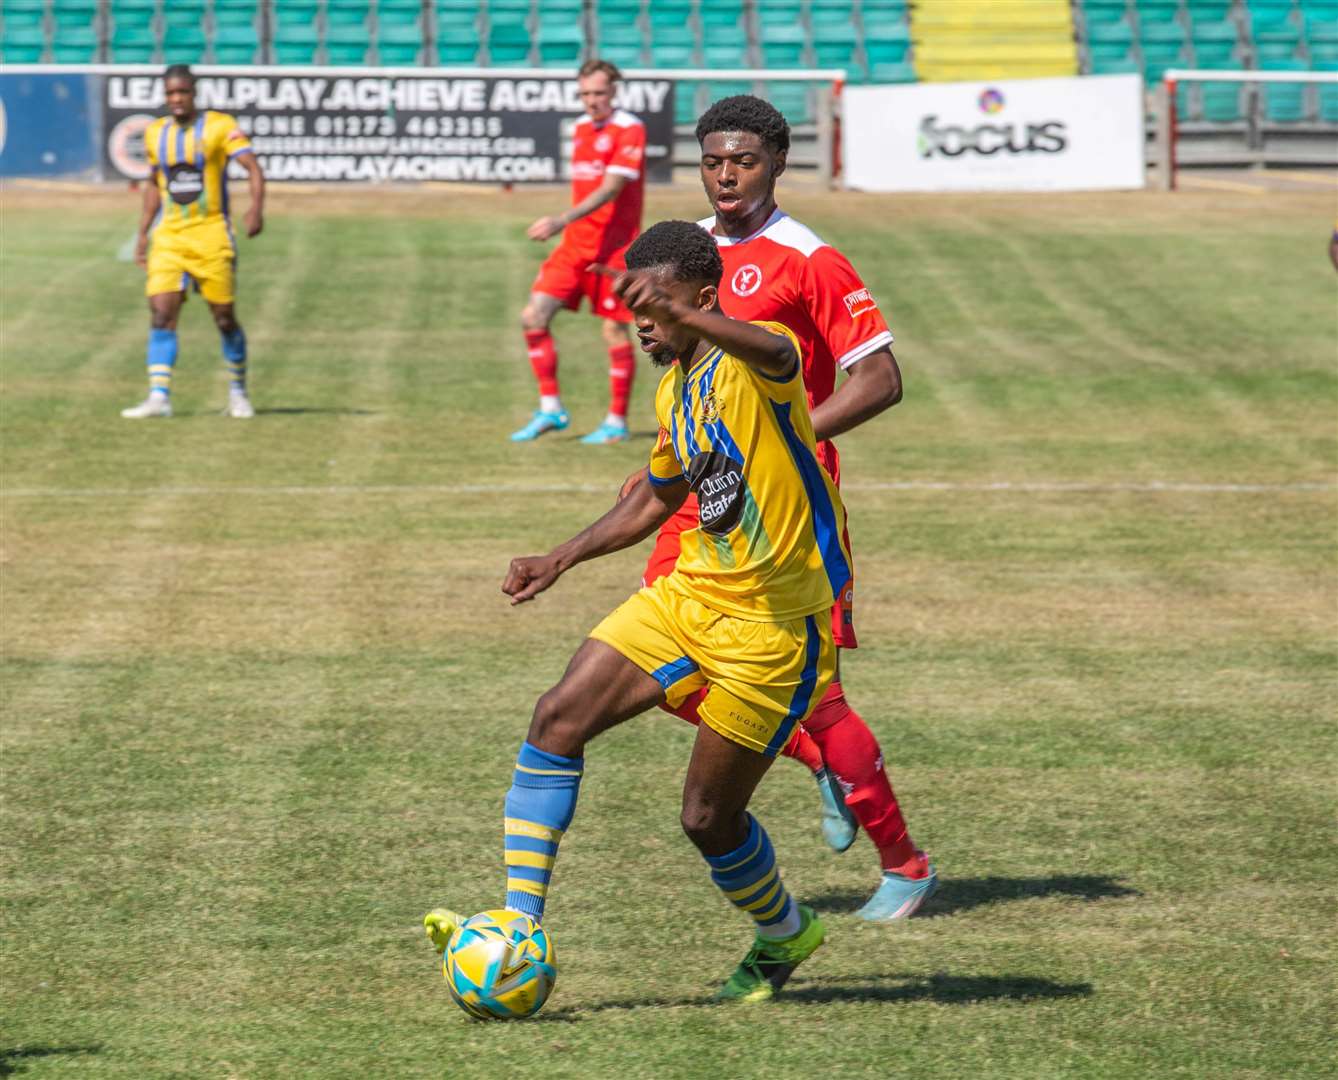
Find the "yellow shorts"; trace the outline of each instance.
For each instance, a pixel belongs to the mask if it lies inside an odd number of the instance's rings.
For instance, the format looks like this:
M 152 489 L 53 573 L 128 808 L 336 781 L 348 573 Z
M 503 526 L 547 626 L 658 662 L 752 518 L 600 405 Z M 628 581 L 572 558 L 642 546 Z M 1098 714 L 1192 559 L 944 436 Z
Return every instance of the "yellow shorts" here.
M 784 622 L 754 622 L 722 614 L 697 601 L 679 585 L 677 574 L 670 574 L 641 589 L 602 621 L 589 636 L 611 646 L 657 680 L 673 704 L 706 685 L 708 691 L 698 711 L 702 721 L 724 737 L 767 756 L 775 756 L 822 697 L 835 672 L 836 656 L 828 611 Z
M 221 220 L 195 224 L 174 232 L 160 227 L 152 234 L 147 263 L 146 296 L 184 291 L 193 285 L 209 303 L 218 304 L 230 303 L 234 301 L 235 246 L 226 223 Z

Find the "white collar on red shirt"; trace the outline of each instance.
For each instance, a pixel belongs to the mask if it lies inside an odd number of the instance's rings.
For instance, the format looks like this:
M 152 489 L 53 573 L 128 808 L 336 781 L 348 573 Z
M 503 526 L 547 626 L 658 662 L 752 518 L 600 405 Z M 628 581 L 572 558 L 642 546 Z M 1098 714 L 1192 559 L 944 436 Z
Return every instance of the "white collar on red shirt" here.
M 733 238 L 715 232 L 716 221 L 714 215 L 697 223 L 713 235 L 719 246 L 726 247 L 746 243 L 760 236 L 777 223 L 787 218 L 787 214 L 777 206 L 765 223 L 753 233 L 743 238 Z

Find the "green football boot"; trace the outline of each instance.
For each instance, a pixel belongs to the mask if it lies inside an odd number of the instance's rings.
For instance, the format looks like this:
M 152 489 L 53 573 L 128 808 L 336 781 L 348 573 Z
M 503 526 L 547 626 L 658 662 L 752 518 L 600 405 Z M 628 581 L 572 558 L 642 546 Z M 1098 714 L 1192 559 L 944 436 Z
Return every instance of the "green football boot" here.
M 455 912 L 444 908 L 437 908 L 426 914 L 423 921 L 425 932 L 438 953 L 443 953 L 449 943 L 451 937 L 465 919 Z
M 782 988 L 797 966 L 811 955 L 824 941 L 825 927 L 811 907 L 799 904 L 801 928 L 795 935 L 782 939 L 771 939 L 757 936 L 752 947 L 739 966 L 717 993 L 716 1000 L 735 1002 L 759 1002 L 769 1000 Z

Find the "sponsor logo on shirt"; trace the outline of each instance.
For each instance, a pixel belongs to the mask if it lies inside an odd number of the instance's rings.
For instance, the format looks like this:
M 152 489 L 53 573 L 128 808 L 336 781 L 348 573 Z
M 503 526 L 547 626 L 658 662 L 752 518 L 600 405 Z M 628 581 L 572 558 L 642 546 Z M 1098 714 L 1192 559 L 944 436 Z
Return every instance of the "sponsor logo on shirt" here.
M 571 167 L 571 177 L 576 180 L 597 180 L 603 177 L 605 170 L 605 164 L 600 161 L 573 161 Z
M 698 497 L 699 524 L 702 531 L 715 536 L 723 536 L 737 526 L 743 512 L 745 486 L 742 464 L 721 453 L 709 452 L 696 454 L 688 465 L 688 477 L 690 488 Z
M 187 205 L 197 202 L 203 191 L 203 173 L 192 165 L 183 163 L 168 167 L 167 189 L 170 196 L 176 204 Z
M 748 297 L 757 292 L 761 285 L 763 278 L 761 268 L 755 264 L 746 264 L 736 271 L 731 280 L 731 289 L 738 297 Z
M 843 301 L 852 319 L 857 317 L 869 311 L 876 310 L 877 304 L 871 296 L 868 288 L 862 288 L 844 296 Z

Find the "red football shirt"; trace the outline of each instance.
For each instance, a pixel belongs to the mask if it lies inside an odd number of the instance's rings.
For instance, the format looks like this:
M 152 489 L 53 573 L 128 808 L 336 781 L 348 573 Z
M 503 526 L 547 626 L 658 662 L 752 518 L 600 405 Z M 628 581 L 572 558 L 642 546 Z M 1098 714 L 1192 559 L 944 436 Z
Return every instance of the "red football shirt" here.
M 803 376 L 811 410 L 834 392 L 838 367 L 844 369 L 893 343 L 893 336 L 876 303 L 848 259 L 778 208 L 760 230 L 741 240 L 715 235 L 725 269 L 718 295 L 723 313 L 739 320 L 781 322 L 798 336 L 803 352 Z M 833 442 L 818 443 L 818 457 L 831 476 L 839 482 L 839 456 Z M 715 217 L 698 222 L 704 229 L 714 230 Z
M 644 199 L 644 175 L 645 131 L 641 120 L 624 110 L 615 110 L 608 120 L 598 124 L 585 115 L 574 126 L 571 164 L 572 204 L 577 205 L 599 187 L 608 173 L 624 176 L 627 182 L 617 197 L 564 229 L 563 245 L 594 261 L 601 259 L 631 243 L 639 233 Z

